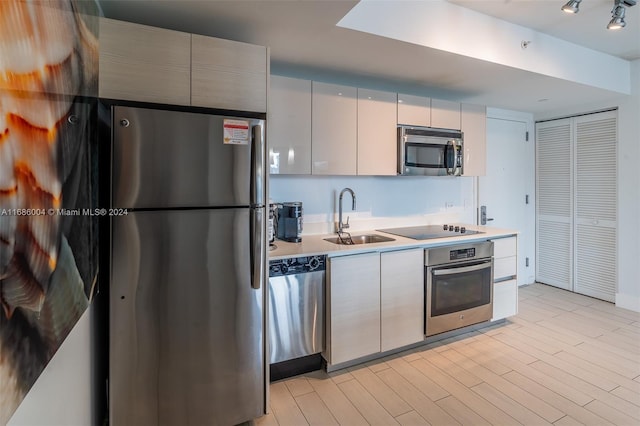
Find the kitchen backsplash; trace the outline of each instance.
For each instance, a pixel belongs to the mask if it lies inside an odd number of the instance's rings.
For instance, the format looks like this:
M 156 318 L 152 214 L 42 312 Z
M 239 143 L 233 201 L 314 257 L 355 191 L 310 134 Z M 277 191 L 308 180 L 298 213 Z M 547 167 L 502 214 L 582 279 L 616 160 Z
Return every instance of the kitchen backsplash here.
M 269 197 L 275 202 L 299 201 L 303 203 L 304 216 L 303 235 L 334 233 L 338 215 L 338 199 L 340 191 L 347 186 L 355 192 L 357 204 L 355 212 L 351 210 L 351 197 L 347 192 L 343 197 L 343 222 L 349 217 L 350 231 L 372 230 L 377 228 L 429 224 L 452 223 L 475 223 L 476 211 L 474 189 L 474 177 L 408 177 L 298 176 L 270 175 Z

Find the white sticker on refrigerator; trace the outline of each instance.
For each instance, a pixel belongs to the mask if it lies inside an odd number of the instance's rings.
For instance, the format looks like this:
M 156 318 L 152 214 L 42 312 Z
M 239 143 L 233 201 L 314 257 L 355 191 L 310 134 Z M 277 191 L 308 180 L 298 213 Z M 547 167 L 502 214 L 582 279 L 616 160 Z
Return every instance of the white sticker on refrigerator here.
M 249 121 L 244 120 L 228 119 L 223 119 L 223 143 L 228 144 L 245 145 L 249 144 Z

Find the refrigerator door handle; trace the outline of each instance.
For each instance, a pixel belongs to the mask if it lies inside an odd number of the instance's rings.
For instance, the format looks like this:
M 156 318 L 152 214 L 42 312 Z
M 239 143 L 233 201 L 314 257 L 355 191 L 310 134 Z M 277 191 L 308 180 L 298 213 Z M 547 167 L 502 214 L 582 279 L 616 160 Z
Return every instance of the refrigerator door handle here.
M 250 241 L 251 284 L 253 289 L 260 289 L 265 279 L 266 251 L 265 234 L 266 236 L 265 207 L 253 208 L 250 211 L 251 220 Z
M 265 149 L 263 129 L 263 125 L 253 125 L 252 130 L 251 161 L 251 200 L 250 200 L 252 207 L 261 207 L 265 205 L 265 172 L 264 168 L 265 162 Z

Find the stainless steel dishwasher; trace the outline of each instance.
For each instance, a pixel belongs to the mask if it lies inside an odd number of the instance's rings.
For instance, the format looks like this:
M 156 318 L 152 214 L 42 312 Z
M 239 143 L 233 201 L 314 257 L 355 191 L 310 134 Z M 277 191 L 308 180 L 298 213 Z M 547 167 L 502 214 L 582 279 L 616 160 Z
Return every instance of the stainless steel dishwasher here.
M 324 290 L 326 263 L 326 255 L 273 260 L 269 263 L 269 325 L 270 363 L 274 364 L 320 353 L 324 347 Z

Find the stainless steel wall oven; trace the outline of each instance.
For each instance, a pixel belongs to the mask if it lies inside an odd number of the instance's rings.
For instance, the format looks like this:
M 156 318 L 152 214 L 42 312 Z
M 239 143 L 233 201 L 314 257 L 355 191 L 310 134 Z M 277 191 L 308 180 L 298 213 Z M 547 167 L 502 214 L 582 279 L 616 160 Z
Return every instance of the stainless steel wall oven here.
M 425 335 L 430 336 L 462 327 L 490 320 L 493 312 L 493 242 L 483 241 L 457 245 L 438 247 L 425 250 Z

